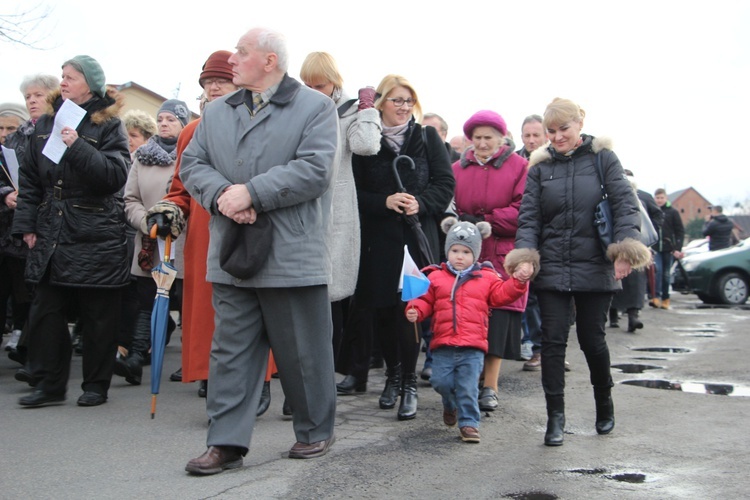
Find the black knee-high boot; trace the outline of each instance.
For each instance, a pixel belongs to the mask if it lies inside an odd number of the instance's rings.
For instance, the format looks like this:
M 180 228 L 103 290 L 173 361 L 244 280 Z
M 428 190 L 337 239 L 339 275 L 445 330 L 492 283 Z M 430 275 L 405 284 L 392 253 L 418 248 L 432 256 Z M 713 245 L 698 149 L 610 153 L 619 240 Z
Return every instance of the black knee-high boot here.
M 399 420 L 407 420 L 415 418 L 417 410 L 417 403 L 418 399 L 417 392 L 417 379 L 415 373 L 404 374 L 401 392 L 401 400 L 397 416 Z
M 548 420 L 546 434 L 545 432 L 544 444 L 548 446 L 559 446 L 563 445 L 565 420 L 564 409 L 564 396 L 553 396 L 547 395 L 546 397 Z
M 401 389 L 401 365 L 399 364 L 387 369 L 386 375 L 387 377 L 385 386 L 379 400 L 379 405 L 381 409 L 390 409 L 394 408 Z
M 639 310 L 635 308 L 631 308 L 627 310 L 628 320 L 628 327 L 627 331 L 630 333 L 634 333 L 637 329 L 641 329 L 644 326 L 642 322 L 639 318 Z
M 596 422 L 595 427 L 598 434 L 609 434 L 613 429 L 615 425 L 614 410 L 613 401 L 611 395 L 611 387 L 595 387 L 594 392 L 596 408 Z

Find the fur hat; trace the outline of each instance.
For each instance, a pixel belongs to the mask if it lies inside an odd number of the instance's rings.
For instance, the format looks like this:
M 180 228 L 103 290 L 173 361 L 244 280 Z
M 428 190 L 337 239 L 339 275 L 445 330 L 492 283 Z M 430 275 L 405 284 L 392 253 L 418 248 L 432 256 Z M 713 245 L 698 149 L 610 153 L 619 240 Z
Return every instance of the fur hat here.
M 455 217 L 448 217 L 441 222 L 441 228 L 446 234 L 445 253 L 448 254 L 450 249 L 453 245 L 459 244 L 467 247 L 472 251 L 475 263 L 481 254 L 482 239 L 487 238 L 491 232 L 491 227 L 489 223 L 485 221 L 478 222 L 476 225 L 466 221 L 459 222 Z
M 17 117 L 19 119 L 19 123 L 22 124 L 29 120 L 30 117 L 26 108 L 24 105 L 13 103 L 8 102 L 0 104 L 0 117 L 11 116 Z
M 163 112 L 167 112 L 172 114 L 181 122 L 183 127 L 189 122 L 190 114 L 186 103 L 180 100 L 174 99 L 169 99 L 164 102 L 158 111 L 157 116 Z
M 86 55 L 79 55 L 63 63 L 62 67 L 71 66 L 84 75 L 86 82 L 92 93 L 100 97 L 104 97 L 107 93 L 106 88 L 106 80 L 105 75 L 101 66 L 94 58 Z
M 221 78 L 233 81 L 232 65 L 227 62 L 232 53 L 224 50 L 214 52 L 210 55 L 204 64 L 199 79 L 199 85 L 203 86 L 203 80 L 210 78 Z
M 469 118 L 464 125 L 463 130 L 466 138 L 471 139 L 474 129 L 480 126 L 489 126 L 499 131 L 503 136 L 507 136 L 507 126 L 505 120 L 496 112 L 488 110 L 483 110 L 477 112 Z

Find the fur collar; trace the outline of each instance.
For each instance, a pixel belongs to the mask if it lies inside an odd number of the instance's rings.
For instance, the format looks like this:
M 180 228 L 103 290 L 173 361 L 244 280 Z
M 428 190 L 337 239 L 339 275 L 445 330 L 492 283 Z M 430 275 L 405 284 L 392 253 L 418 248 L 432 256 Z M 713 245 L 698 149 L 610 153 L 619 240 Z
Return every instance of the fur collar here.
M 552 156 L 551 145 L 546 147 L 541 147 L 531 153 L 529 160 L 529 168 L 537 164 L 551 160 Z M 591 137 L 590 148 L 593 153 L 597 153 L 603 150 L 612 150 L 612 139 L 606 136 L 600 137 L 586 136 Z
M 96 98 L 98 102 L 93 102 L 90 107 L 87 106 L 91 122 L 96 125 L 100 125 L 112 119 L 119 117 L 119 113 L 124 106 L 124 97 L 118 92 L 111 87 L 107 87 L 107 95 L 102 98 Z M 50 94 L 47 99 L 47 108 L 45 113 L 54 116 L 63 102 L 59 88 Z
M 164 150 L 155 139 L 153 136 L 148 141 L 136 150 L 134 155 L 136 160 L 142 165 L 147 166 L 167 166 L 172 164 L 176 159 L 177 150 L 175 149 L 170 153 Z

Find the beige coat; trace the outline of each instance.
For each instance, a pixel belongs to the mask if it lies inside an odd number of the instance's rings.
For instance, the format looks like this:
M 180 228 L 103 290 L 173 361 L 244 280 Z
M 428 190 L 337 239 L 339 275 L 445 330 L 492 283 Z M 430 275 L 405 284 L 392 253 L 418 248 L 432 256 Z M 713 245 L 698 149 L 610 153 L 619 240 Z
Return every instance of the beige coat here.
M 136 154 L 126 182 L 124 197 L 126 216 L 129 224 L 136 229 L 134 257 L 131 266 L 131 274 L 144 277 L 151 275 L 139 267 L 137 259 L 142 246 L 144 219 L 148 210 L 165 196 L 169 190 L 175 168 L 174 160 L 168 165 L 145 165 L 139 161 Z M 174 264 L 178 271 L 177 278 L 181 279 L 183 275 L 183 264 L 182 257 L 184 242 L 184 237 L 173 241 L 175 260 Z M 161 260 L 160 256 L 155 256 L 154 265 L 158 264 Z

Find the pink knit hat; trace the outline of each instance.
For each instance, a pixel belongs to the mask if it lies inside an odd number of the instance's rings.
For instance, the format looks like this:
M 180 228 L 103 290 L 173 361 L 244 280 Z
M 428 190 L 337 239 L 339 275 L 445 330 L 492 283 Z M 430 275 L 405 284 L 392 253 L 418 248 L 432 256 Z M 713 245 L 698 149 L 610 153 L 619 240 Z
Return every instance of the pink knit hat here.
M 494 128 L 500 132 L 503 136 L 507 135 L 507 125 L 503 118 L 496 112 L 488 110 L 483 110 L 477 112 L 469 118 L 464 125 L 463 130 L 467 139 L 471 139 L 474 129 L 479 126 L 488 126 Z

